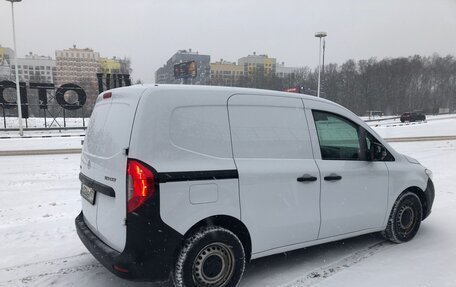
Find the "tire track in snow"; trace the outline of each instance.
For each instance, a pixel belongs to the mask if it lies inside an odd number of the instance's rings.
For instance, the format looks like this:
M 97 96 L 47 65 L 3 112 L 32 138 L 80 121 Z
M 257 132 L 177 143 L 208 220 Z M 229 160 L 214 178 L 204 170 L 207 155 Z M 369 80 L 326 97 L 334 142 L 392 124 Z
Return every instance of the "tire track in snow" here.
M 307 274 L 301 277 L 299 277 L 290 282 L 280 286 L 281 287 L 307 287 L 312 286 L 348 268 L 389 248 L 390 248 L 396 245 L 388 241 L 383 241 L 357 251 L 345 257 L 326 266 L 318 268 Z
M 61 274 L 71 274 L 71 273 L 87 271 L 102 267 L 100 263 L 91 257 L 90 253 L 82 253 L 77 255 L 36 262 L 32 263 L 13 266 L 0 268 L 0 286 L 15 286 L 30 283 L 39 278 Z
M 83 253 L 71 256 L 56 258 L 49 260 L 44 260 L 31 263 L 24 264 L 11 266 L 5 267 L 0 268 L 0 272 L 5 271 L 11 271 L 16 269 L 21 268 L 42 264 L 51 264 L 54 262 L 60 261 L 64 261 L 68 259 L 80 257 L 88 255 L 91 255 L 87 252 L 83 252 Z

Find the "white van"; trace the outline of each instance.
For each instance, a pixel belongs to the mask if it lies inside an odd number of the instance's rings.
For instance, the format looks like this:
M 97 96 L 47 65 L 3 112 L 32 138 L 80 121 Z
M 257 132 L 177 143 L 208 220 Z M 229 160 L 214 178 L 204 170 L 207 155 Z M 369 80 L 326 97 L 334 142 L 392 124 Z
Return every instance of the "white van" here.
M 300 94 L 251 89 L 178 85 L 139 85 L 106 91 L 98 96 L 83 146 L 80 178 L 81 182 L 82 212 L 76 219 L 77 232 L 88 250 L 107 268 L 118 276 L 136 280 L 163 281 L 172 279 L 176 286 L 236 286 L 241 278 L 247 261 L 261 257 L 368 233 L 381 231 L 386 238 L 397 243 L 408 241 L 415 236 L 422 220 L 430 214 L 434 198 L 432 173 L 413 159 L 398 153 L 352 112 L 330 101 Z

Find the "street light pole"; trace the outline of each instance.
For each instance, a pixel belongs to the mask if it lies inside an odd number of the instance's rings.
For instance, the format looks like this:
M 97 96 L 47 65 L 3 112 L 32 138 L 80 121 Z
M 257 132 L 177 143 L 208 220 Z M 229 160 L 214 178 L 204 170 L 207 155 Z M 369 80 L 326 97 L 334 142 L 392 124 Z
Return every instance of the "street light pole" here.
M 317 93 L 317 97 L 320 97 L 321 78 L 321 60 L 322 42 L 322 38 L 326 37 L 327 35 L 327 33 L 325 32 L 317 32 L 315 35 L 315 37 L 318 37 L 320 41 L 319 46 L 319 61 L 318 78 L 318 84 Z
M 16 84 L 17 100 L 16 98 L 18 110 L 19 133 L 20 136 L 23 136 L 22 115 L 21 103 L 20 94 L 20 90 L 18 69 L 17 52 L 16 40 L 15 29 L 14 7 L 14 2 L 20 2 L 23 0 L 7 0 L 5 1 L 11 2 L 12 20 L 13 34 L 14 50 L 15 70 Z

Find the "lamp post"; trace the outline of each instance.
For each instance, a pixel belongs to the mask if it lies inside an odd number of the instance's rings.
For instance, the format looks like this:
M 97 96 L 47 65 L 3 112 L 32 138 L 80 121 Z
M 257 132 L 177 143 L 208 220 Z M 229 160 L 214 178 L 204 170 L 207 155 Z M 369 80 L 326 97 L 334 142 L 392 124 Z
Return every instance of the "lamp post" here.
M 17 52 L 16 41 L 15 28 L 14 7 L 14 3 L 16 2 L 20 2 L 23 0 L 5 0 L 12 3 L 11 4 L 12 19 L 13 35 L 14 49 L 15 71 L 16 83 L 17 101 L 18 112 L 19 132 L 19 136 L 23 136 L 22 115 L 20 93 L 19 77 L 18 70 Z
M 322 43 L 322 38 L 326 37 L 327 35 L 327 33 L 325 32 L 317 32 L 316 34 L 315 32 L 315 37 L 316 37 L 320 39 L 319 54 L 319 62 L 318 79 L 318 84 L 317 93 L 317 97 L 320 97 L 320 90 L 321 82 L 320 84 L 321 78 L 321 61 Z

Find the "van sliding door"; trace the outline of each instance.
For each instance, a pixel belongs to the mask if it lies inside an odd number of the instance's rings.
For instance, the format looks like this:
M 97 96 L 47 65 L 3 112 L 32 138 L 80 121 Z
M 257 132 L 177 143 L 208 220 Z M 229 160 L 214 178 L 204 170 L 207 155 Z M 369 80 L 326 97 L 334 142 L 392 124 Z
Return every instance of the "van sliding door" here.
M 234 159 L 239 173 L 241 213 L 242 220 L 250 231 L 254 253 L 317 239 L 320 222 L 320 209 L 319 205 L 320 191 L 320 183 L 319 172 L 313 157 L 307 123 L 301 99 L 274 96 L 242 95 L 233 95 L 228 102 L 228 106 Z

